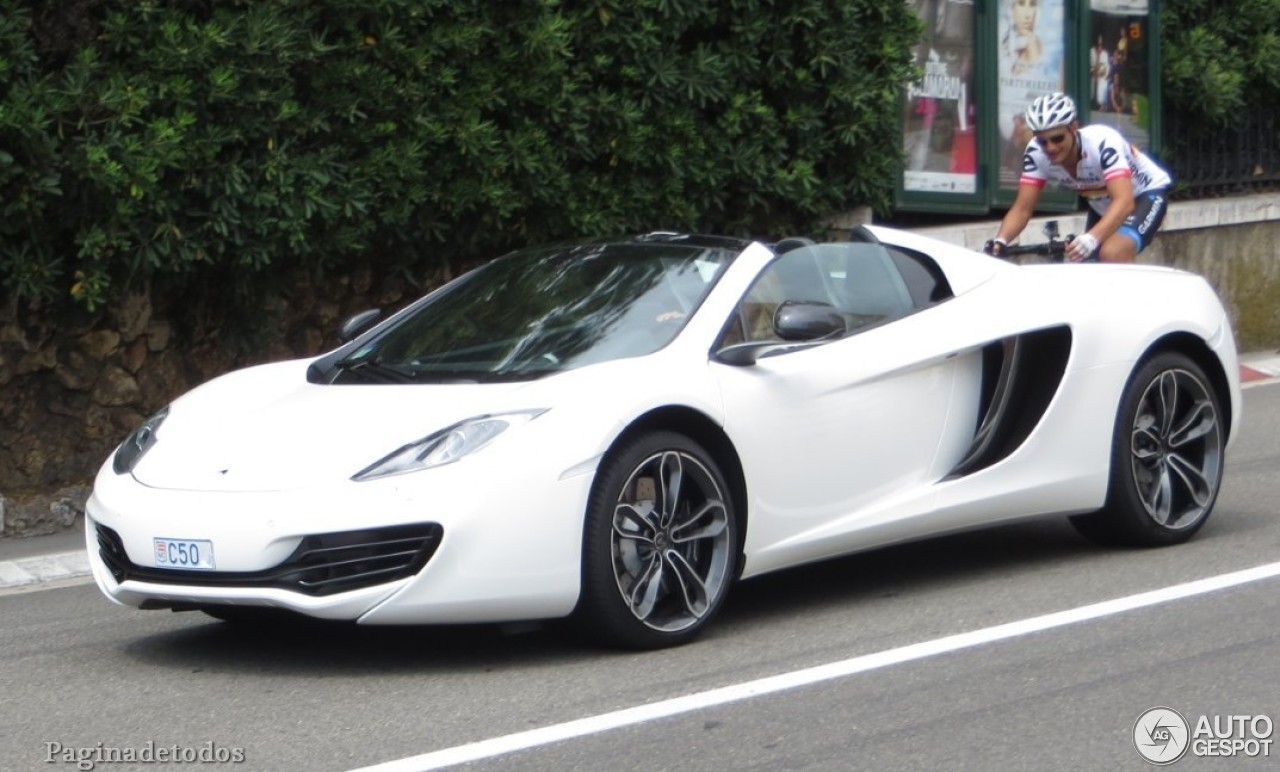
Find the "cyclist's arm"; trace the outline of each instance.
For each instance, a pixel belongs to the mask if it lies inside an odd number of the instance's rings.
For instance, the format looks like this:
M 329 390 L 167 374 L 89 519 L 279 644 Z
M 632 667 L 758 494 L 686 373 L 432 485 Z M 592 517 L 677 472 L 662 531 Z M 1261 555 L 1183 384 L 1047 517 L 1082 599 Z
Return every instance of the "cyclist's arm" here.
M 997 233 L 997 238 L 1010 243 L 1017 238 L 1026 226 L 1033 214 L 1042 190 L 1043 186 L 1025 182 L 1019 185 L 1015 200 L 1003 219 Z M 1129 202 L 1132 206 L 1132 195 Z

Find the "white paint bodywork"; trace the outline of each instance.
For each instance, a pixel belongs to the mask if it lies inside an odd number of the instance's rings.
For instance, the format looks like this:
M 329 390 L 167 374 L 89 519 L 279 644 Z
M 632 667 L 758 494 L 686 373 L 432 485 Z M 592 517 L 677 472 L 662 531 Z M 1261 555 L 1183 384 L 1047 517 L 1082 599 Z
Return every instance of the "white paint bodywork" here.
M 261 366 L 220 377 L 176 400 L 153 448 L 128 475 L 103 467 L 88 505 L 87 539 L 94 577 L 109 598 L 133 606 L 149 600 L 279 606 L 320 617 L 376 624 L 506 621 L 564 616 L 577 604 L 586 501 L 599 463 L 623 430 L 653 410 L 677 406 L 700 414 L 728 437 L 744 472 L 746 521 L 744 576 L 896 542 L 1028 516 L 1088 512 L 1104 503 L 1114 420 L 1121 393 L 1139 358 L 1167 334 L 1194 335 L 1217 357 L 1229 386 L 1232 436 L 1241 412 L 1236 355 L 1227 317 L 1212 290 L 1199 276 L 1163 269 L 1098 265 L 1019 267 L 911 234 L 873 227 L 881 240 L 931 255 L 944 271 L 956 297 L 896 321 L 823 345 L 762 358 L 750 367 L 715 362 L 710 350 L 736 305 L 774 253 L 754 244 L 737 258 L 673 343 L 651 355 L 593 365 L 524 383 L 485 385 L 317 385 L 306 382 L 307 360 Z M 426 521 L 441 523 L 444 541 L 420 574 L 385 585 L 318 598 L 278 589 L 221 588 L 114 581 L 97 554 L 95 522 L 118 531 L 131 561 L 151 567 L 153 537 L 211 540 L 219 571 L 260 571 L 281 562 L 307 534 Z M 1072 351 L 1062 383 L 1042 419 L 1019 449 L 994 465 L 955 479 L 946 478 L 972 443 L 978 421 L 982 345 L 1021 333 L 1064 325 L 1072 331 Z M 473 416 L 533 409 L 546 411 L 456 464 L 365 482 L 350 477 L 397 447 Z

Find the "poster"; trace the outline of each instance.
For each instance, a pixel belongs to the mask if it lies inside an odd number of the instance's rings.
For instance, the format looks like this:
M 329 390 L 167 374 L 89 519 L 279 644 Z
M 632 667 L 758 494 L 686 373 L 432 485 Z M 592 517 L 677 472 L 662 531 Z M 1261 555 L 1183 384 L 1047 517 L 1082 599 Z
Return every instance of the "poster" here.
M 1089 86 L 1090 122 L 1113 126 L 1127 139 L 1140 147 L 1150 147 L 1149 57 L 1147 48 L 1149 9 L 1147 0 L 1092 0 L 1090 15 Z
M 1025 126 L 1024 113 L 1027 106 L 1036 98 L 1048 93 L 1064 90 L 1065 68 L 1064 58 L 1066 31 L 1064 0 L 999 0 L 997 68 L 999 143 L 999 186 L 1003 189 L 1016 189 L 1021 174 L 1023 153 L 1033 134 Z
M 974 49 L 973 0 L 913 0 L 912 4 L 926 26 L 924 36 L 915 53 L 917 64 L 923 72 L 922 80 L 909 85 L 905 107 L 903 140 L 906 162 L 903 179 L 903 190 L 914 192 L 972 194 L 977 192 L 976 108 L 973 101 Z

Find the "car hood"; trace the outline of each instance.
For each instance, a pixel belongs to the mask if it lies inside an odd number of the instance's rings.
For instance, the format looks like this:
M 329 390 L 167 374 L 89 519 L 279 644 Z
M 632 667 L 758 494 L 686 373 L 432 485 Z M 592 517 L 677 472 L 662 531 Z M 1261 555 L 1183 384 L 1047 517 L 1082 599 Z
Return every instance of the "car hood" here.
M 531 383 L 416 385 L 320 385 L 307 382 L 305 361 L 265 365 L 224 375 L 174 401 L 169 415 L 156 434 L 156 444 L 140 459 L 133 472 L 139 483 L 156 488 L 216 491 L 263 491 L 321 487 L 346 479 L 403 446 L 467 418 L 508 410 L 551 407 L 543 404 L 523 404 L 521 391 L 530 391 Z

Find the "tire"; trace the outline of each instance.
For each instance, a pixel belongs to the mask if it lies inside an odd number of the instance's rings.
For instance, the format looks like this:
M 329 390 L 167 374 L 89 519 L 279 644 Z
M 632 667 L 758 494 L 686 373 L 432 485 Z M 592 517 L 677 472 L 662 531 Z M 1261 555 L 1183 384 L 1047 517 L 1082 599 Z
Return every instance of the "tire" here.
M 604 644 L 633 649 L 654 649 L 684 644 L 694 639 L 719 611 L 736 576 L 740 548 L 739 527 L 725 480 L 711 456 L 694 441 L 677 433 L 662 431 L 635 436 L 609 453 L 602 463 L 589 499 L 584 535 L 582 589 L 574 620 L 581 631 Z
M 1224 466 L 1225 430 L 1220 400 L 1203 370 L 1185 355 L 1165 351 L 1143 362 L 1131 376 L 1121 400 L 1115 426 L 1107 504 L 1098 512 L 1071 518 L 1074 525 L 1084 536 L 1102 544 L 1149 547 L 1170 545 L 1186 541 L 1200 529 L 1210 515 L 1220 488 Z

